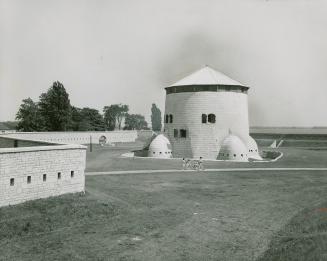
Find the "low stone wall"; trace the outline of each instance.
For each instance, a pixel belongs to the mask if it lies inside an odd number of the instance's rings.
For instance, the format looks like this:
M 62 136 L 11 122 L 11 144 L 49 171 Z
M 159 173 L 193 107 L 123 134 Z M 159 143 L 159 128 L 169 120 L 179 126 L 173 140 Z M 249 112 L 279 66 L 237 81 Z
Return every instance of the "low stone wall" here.
M 0 206 L 4 206 L 8 205 L 17 204 L 25 201 L 59 195 L 67 193 L 83 192 L 85 188 L 85 174 L 84 176 L 86 153 L 86 147 L 81 145 L 56 145 L 48 144 L 48 146 L 43 146 L 4 148 L 0 148 Z
M 20 132 L 4 134 L 0 135 L 3 137 L 7 137 L 28 140 L 49 142 L 67 144 L 89 144 L 90 142 L 94 144 L 98 144 L 100 137 L 105 136 L 107 143 L 126 142 L 134 142 L 138 137 L 138 131 L 105 131 L 103 132 Z

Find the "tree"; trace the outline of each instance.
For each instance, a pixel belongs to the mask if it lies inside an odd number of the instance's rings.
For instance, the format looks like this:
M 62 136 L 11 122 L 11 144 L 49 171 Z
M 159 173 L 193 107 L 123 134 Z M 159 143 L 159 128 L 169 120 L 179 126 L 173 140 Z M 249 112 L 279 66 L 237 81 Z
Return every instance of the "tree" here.
M 113 104 L 115 105 L 105 106 L 103 110 L 104 114 L 104 120 L 106 128 L 106 129 L 110 130 L 114 130 L 116 126 L 117 123 L 119 130 L 121 129 L 121 124 L 123 119 L 126 115 L 128 113 L 129 109 L 128 105 L 118 104 Z
M 75 131 L 79 131 L 79 126 L 82 120 L 82 118 L 81 109 L 74 106 L 71 106 L 71 120 L 69 129 Z
M 98 110 L 86 107 L 81 109 L 76 107 L 72 106 L 71 113 L 71 122 L 70 129 L 76 131 L 102 131 L 105 129 L 104 126 L 104 121 L 102 116 L 99 112 Z
M 139 114 L 127 114 L 125 118 L 125 125 L 124 129 L 129 130 L 135 130 L 148 129 L 147 126 L 148 125 L 146 121 L 145 120 L 144 116 L 143 116 Z
M 112 107 L 113 106 L 106 106 L 103 108 L 104 118 L 105 126 L 106 130 L 113 130 L 115 129 L 116 121 L 116 113 Z
M 18 111 L 16 115 L 16 119 L 19 121 L 17 126 L 17 130 L 29 132 L 30 131 L 39 131 L 43 130 L 44 125 L 42 117 L 39 108 L 38 104 L 34 102 L 31 98 L 28 98 L 23 100 Z
M 99 112 L 98 110 L 86 107 L 81 110 L 82 121 L 81 122 L 79 130 L 81 131 L 85 130 L 86 131 L 100 131 L 104 130 L 104 121 L 102 116 Z
M 70 103 L 69 96 L 64 87 L 63 84 L 58 81 L 53 83 L 52 87 L 49 88 L 47 92 L 40 95 L 40 100 L 39 105 L 41 114 L 44 120 L 46 130 L 51 131 L 64 131 L 68 129 L 71 124 L 71 107 Z
M 159 108 L 153 102 L 151 109 L 151 116 L 152 130 L 155 131 L 161 131 L 162 125 L 162 121 L 161 112 Z

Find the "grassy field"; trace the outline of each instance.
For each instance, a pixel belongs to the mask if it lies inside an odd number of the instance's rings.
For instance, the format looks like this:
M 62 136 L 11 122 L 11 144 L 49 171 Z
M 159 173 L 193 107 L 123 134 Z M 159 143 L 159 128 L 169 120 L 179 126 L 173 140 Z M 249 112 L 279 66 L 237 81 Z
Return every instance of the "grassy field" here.
M 326 219 L 327 171 L 276 172 L 264 171 L 249 173 L 234 172 L 230 173 L 176 173 L 91 176 L 86 177 L 87 194 L 83 195 L 70 195 L 44 200 L 39 200 L 12 207 L 0 208 L 0 260 L 163 260 L 324 260 L 327 253 L 325 241 L 327 225 Z
M 171 159 L 167 160 L 163 159 L 133 158 L 120 157 L 120 155 L 129 151 L 133 150 L 133 146 L 122 148 L 117 147 L 115 148 L 109 147 L 93 146 L 93 152 L 87 151 L 87 156 L 86 171 L 89 172 L 116 171 L 114 170 L 138 170 L 161 169 L 182 169 L 182 163 L 181 159 Z M 283 147 L 276 150 L 281 151 L 285 154 L 281 159 L 275 162 L 262 163 L 244 162 L 220 162 L 204 161 L 205 168 L 211 168 L 248 167 L 327 167 L 327 148 L 318 148 L 320 147 L 312 148 L 297 148 Z M 265 148 L 268 150 L 271 148 Z
M 102 176 L 86 176 L 86 194 L 65 195 L 60 197 L 33 201 L 10 207 L 0 208 L 0 260 L 152 260 L 228 260 L 237 261 L 250 260 L 263 261 L 288 260 L 292 261 L 327 260 L 327 171 L 284 171 L 218 172 L 178 172 L 149 174 L 146 170 L 154 169 L 181 169 L 181 160 L 160 160 L 141 158 L 124 158 L 119 155 L 135 148 L 135 144 L 123 144 L 122 146 L 110 147 L 93 146 L 93 152 L 87 152 L 86 172 L 125 170 L 145 170 L 143 174 L 106 175 Z M 277 149 L 284 153 L 284 157 L 273 163 L 241 163 L 204 161 L 205 168 L 252 167 L 327 167 L 327 149 L 317 147 L 297 148 L 284 147 Z

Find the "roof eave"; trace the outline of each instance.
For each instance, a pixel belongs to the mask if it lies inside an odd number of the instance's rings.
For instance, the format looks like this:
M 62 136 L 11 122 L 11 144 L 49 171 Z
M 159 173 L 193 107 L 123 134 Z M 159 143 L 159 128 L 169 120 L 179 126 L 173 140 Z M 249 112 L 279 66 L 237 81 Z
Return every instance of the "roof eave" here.
M 164 88 L 166 91 L 168 88 L 175 87 L 182 87 L 191 86 L 189 87 L 194 86 L 231 86 L 243 88 L 246 88 L 246 90 L 250 89 L 250 87 L 240 84 L 193 84 L 189 85 L 173 85 L 165 87 Z

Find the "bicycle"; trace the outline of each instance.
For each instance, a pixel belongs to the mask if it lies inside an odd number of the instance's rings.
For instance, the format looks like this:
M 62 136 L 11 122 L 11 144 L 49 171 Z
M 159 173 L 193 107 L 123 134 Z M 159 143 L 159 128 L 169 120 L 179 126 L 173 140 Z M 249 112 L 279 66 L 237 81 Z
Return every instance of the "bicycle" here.
M 186 163 L 186 169 L 197 170 L 198 172 L 200 168 L 200 164 L 198 160 L 188 160 Z

